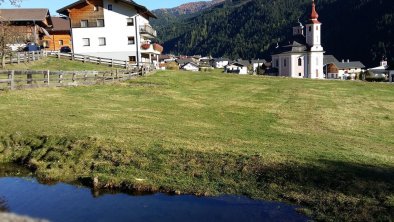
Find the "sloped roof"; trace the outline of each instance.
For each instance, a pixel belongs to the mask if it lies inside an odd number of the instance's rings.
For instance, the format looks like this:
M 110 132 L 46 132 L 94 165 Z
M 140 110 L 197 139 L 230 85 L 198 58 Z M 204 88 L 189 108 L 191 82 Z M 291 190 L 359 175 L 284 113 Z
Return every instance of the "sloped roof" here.
M 330 64 L 340 62 L 332 55 L 324 55 L 323 63 L 326 64 Z
M 252 65 L 254 63 L 264 63 L 264 65 L 267 61 L 263 59 L 258 59 L 256 60 L 251 60 Z
M 192 59 L 177 59 L 175 60 L 178 64 L 182 65 L 187 63 L 194 62 L 194 60 Z
M 1 20 L 12 21 L 45 21 L 47 17 L 48 15 L 49 17 L 49 10 L 45 8 L 20 8 L 18 9 L 0 9 L 0 18 Z
M 308 47 L 306 43 L 306 39 L 305 36 L 301 35 L 294 35 L 296 36 L 292 36 L 290 39 L 282 41 L 283 42 L 279 43 L 279 47 L 274 50 L 274 54 L 291 53 L 306 52 L 308 49 Z
M 134 6 L 139 14 L 146 14 L 148 17 L 157 18 L 155 15 L 144 6 L 140 5 L 136 3 L 132 0 L 118 0 L 116 1 L 121 2 L 131 6 Z M 72 8 L 75 6 L 80 5 L 78 4 L 86 3 L 86 0 L 80 0 L 64 7 L 56 11 L 59 13 L 68 16 L 68 12 L 67 9 Z
M 70 31 L 70 22 L 68 18 L 64 17 L 51 17 L 51 18 L 53 25 L 53 29 L 52 27 L 51 31 Z
M 215 62 L 228 61 L 232 61 L 230 59 L 226 58 L 215 58 L 213 59 Z
M 190 64 L 191 65 L 198 68 L 199 67 L 196 63 L 192 62 L 189 62 L 185 64 L 182 66 L 182 68 Z
M 352 61 L 350 62 L 335 62 L 331 64 L 333 64 L 339 68 L 339 69 L 343 69 L 360 68 L 365 68 L 365 66 L 359 61 Z

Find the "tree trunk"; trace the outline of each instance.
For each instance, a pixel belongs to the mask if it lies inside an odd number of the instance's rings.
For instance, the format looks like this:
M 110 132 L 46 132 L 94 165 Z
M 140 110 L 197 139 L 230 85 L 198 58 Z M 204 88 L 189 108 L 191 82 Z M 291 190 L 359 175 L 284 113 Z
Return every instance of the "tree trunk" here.
M 6 56 L 4 52 L 1 57 L 2 70 L 3 69 L 5 69 L 5 60 Z

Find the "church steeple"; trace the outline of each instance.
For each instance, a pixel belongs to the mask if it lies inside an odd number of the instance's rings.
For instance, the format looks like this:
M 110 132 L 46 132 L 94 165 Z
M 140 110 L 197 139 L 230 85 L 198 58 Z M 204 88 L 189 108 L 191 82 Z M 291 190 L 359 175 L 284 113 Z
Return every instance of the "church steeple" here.
M 316 10 L 316 6 L 314 0 L 312 0 L 312 10 L 311 14 L 310 19 L 313 23 L 318 22 L 319 22 L 318 19 L 319 16 Z
M 314 0 L 312 0 L 312 8 L 310 18 L 308 23 L 306 26 L 306 40 L 307 44 L 311 47 L 311 51 L 322 51 L 321 42 L 321 24 L 318 20 L 319 16 L 316 10 L 316 5 Z

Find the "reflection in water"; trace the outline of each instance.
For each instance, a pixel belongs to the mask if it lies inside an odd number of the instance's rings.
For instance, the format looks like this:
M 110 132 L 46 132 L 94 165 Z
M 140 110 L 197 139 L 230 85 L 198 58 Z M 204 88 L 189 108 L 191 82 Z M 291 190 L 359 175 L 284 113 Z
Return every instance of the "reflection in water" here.
M 4 197 L 0 197 L 0 212 L 8 212 L 9 210 L 9 208 L 5 199 L 2 198 Z
M 297 213 L 294 206 L 275 202 L 255 201 L 241 196 L 203 197 L 197 197 L 189 195 L 175 196 L 157 193 L 152 195 L 138 196 L 133 196 L 126 194 L 107 194 L 99 192 L 95 192 L 88 188 L 60 183 L 48 186 L 38 183 L 36 179 L 28 178 L 5 177 L 0 179 L 0 197 L 4 197 L 3 205 L 13 213 L 39 218 L 45 218 L 51 221 L 63 222 L 107 221 L 142 221 L 147 222 L 151 221 L 192 222 L 217 222 L 224 221 L 228 222 L 249 221 L 268 221 L 273 222 L 277 221 L 300 222 L 309 221 L 306 217 Z

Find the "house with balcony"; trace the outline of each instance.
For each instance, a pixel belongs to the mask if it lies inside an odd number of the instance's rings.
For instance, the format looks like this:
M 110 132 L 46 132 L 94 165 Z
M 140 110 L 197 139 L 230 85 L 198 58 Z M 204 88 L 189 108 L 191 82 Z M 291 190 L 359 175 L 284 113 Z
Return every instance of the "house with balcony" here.
M 149 24 L 149 19 L 156 19 L 156 16 L 145 7 L 136 3 L 131 0 L 79 0 L 56 11 L 60 14 L 67 16 L 70 20 L 72 39 L 72 46 L 74 54 L 80 54 L 128 61 L 132 65 L 140 66 L 147 65 L 153 65 L 158 66 L 158 60 L 163 48 L 157 44 L 152 44 L 152 40 L 156 38 L 157 34 L 155 30 Z

